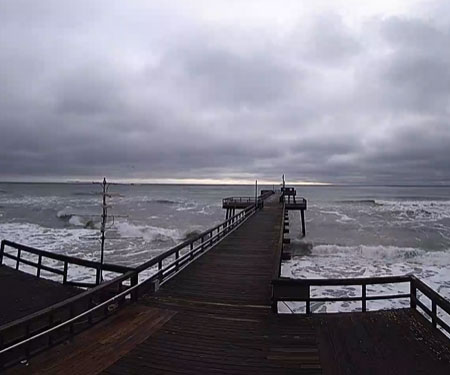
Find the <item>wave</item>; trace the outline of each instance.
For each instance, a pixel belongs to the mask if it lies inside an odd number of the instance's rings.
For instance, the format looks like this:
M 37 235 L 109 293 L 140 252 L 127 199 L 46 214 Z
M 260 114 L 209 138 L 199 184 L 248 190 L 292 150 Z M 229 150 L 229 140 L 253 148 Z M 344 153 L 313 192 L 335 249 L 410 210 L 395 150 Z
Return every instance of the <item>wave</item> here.
M 338 201 L 338 203 L 347 204 L 354 204 L 367 205 L 371 205 L 375 206 L 382 205 L 382 203 L 380 203 L 373 199 L 363 199 L 361 200 L 344 200 Z
M 354 221 L 357 219 L 352 218 L 345 214 L 337 211 L 325 210 L 321 210 L 320 212 L 325 214 L 329 214 L 338 216 L 339 217 L 335 220 L 340 223 L 344 223 L 352 221 Z
M 403 247 L 387 245 L 350 245 L 328 244 L 316 244 L 298 239 L 291 240 L 292 255 L 305 256 L 315 258 L 328 258 L 332 257 L 342 259 L 342 265 L 344 269 L 349 259 L 361 261 L 373 260 L 387 262 L 395 261 L 406 262 L 411 261 L 421 263 L 443 264 L 448 265 L 450 262 L 450 250 L 430 251 L 421 248 Z
M 406 200 L 404 201 L 383 201 L 383 209 L 392 213 L 397 218 L 402 220 L 425 221 L 436 221 L 450 218 L 450 201 L 438 200 L 428 200 L 416 201 Z
M 325 244 L 323 245 L 313 245 L 311 249 L 311 255 L 323 256 L 332 255 L 336 255 L 348 257 L 349 256 L 358 256 L 364 258 L 391 259 L 411 259 L 419 256 L 423 256 L 427 251 L 421 249 L 408 247 L 385 246 L 381 245 L 372 246 L 366 245 L 346 246 L 331 244 Z
M 180 239 L 180 232 L 176 229 L 172 229 L 160 227 L 152 226 L 137 225 L 126 222 L 118 222 L 116 226 L 117 231 L 120 236 L 126 238 L 130 237 L 137 238 L 141 238 L 147 242 L 172 243 L 177 243 Z
M 165 199 L 149 199 L 145 201 L 148 203 L 153 203 L 165 205 L 171 205 L 180 204 L 183 202 L 173 200 Z
M 31 223 L 18 223 L 4 223 L 0 224 L 0 239 L 6 239 L 41 249 L 58 253 L 63 253 L 68 255 L 72 255 L 76 253 L 81 249 L 84 251 L 89 243 L 84 240 L 84 237 L 92 234 L 92 231 L 84 228 L 51 228 Z M 83 251 L 84 256 L 88 255 Z
M 57 212 L 56 216 L 60 219 L 74 226 L 78 227 L 82 227 L 88 229 L 99 229 L 100 224 L 94 220 L 95 219 L 91 216 L 79 215 L 72 213 L 67 209 L 64 209 Z

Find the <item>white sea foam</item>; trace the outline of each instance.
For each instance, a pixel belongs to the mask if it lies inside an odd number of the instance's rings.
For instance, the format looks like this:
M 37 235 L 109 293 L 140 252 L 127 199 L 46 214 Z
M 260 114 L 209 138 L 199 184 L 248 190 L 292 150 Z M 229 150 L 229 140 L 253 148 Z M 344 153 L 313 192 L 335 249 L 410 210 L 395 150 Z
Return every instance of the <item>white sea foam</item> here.
M 70 224 L 77 227 L 81 227 L 93 229 L 100 229 L 100 223 L 98 222 L 96 223 L 93 216 L 87 215 L 81 215 L 74 213 L 75 209 L 69 207 L 65 207 L 67 208 L 58 211 L 56 216 L 61 219 L 66 221 Z
M 283 276 L 294 278 L 330 278 L 363 277 L 413 274 L 427 283 L 446 298 L 450 300 L 450 249 L 445 251 L 428 251 L 421 249 L 407 247 L 385 246 L 343 246 L 330 244 L 326 245 L 319 245 L 303 244 L 302 256 L 294 250 L 292 259 L 285 262 L 282 267 Z M 360 287 L 314 287 L 311 293 L 316 296 L 331 297 L 361 295 Z M 335 311 L 352 311 L 361 307 L 358 303 L 339 302 L 331 304 L 317 303 L 312 307 L 316 312 Z M 391 293 L 408 293 L 408 284 L 394 284 L 392 285 L 378 285 L 370 286 L 370 294 L 377 295 Z M 373 301 L 368 305 L 368 309 L 379 309 L 405 307 L 409 304 L 408 299 L 402 300 L 387 300 Z M 289 308 L 303 312 L 304 306 L 300 304 L 290 303 Z M 293 249 L 299 244 L 294 241 Z
M 79 216 L 73 215 L 69 220 L 69 222 L 71 225 L 85 227 L 85 226 L 87 223 Z
M 382 211 L 390 211 L 398 220 L 417 221 L 428 222 L 441 220 L 450 218 L 450 200 L 399 200 L 395 201 L 381 200 L 375 210 Z
M 45 250 L 53 251 L 64 254 L 70 254 L 79 250 L 81 245 L 86 244 L 84 237 L 92 235 L 93 231 L 89 229 L 75 228 L 47 228 L 36 224 L 26 223 L 0 223 L 0 238 L 9 240 Z
M 159 242 L 174 241 L 178 241 L 180 238 L 180 232 L 176 229 L 171 229 L 153 226 L 136 225 L 125 221 L 116 224 L 117 231 L 119 235 L 126 238 L 128 237 L 141 238 L 148 242 L 159 241 Z
M 320 212 L 322 213 L 334 215 L 338 217 L 336 220 L 337 222 L 344 223 L 352 221 L 354 221 L 356 220 L 341 212 L 337 211 L 335 211 L 321 210 Z
M 332 244 L 334 245 L 316 245 L 312 247 L 311 254 L 313 256 L 328 256 L 330 255 L 345 258 L 349 256 L 370 259 L 378 259 L 387 260 L 385 259 L 397 260 L 410 259 L 425 254 L 425 251 L 420 249 L 405 247 L 404 248 L 393 246 L 369 246 L 365 245 L 351 246 L 342 246 Z

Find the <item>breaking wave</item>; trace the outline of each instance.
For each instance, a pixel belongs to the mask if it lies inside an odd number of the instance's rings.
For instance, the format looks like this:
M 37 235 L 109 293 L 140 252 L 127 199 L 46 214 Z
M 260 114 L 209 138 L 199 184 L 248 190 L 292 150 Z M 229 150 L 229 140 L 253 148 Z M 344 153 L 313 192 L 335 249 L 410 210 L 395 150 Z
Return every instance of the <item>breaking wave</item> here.
M 99 229 L 100 223 L 95 220 L 92 216 L 79 215 L 72 213 L 67 209 L 64 209 L 57 212 L 56 216 L 60 219 L 74 226 L 78 227 L 82 227 L 88 229 Z
M 133 238 L 140 238 L 147 242 L 156 242 L 168 244 L 174 244 L 181 239 L 180 232 L 176 229 L 172 229 L 153 226 L 136 225 L 128 222 L 118 222 L 116 226 L 117 231 L 120 236 L 126 238 L 132 237 Z
M 331 244 L 317 245 L 313 246 L 311 243 L 309 250 L 311 256 L 330 256 L 349 257 L 349 256 L 369 259 L 400 260 L 411 259 L 419 256 L 423 256 L 426 252 L 425 250 L 407 247 L 385 246 L 380 245 L 374 246 L 361 245 L 353 246 L 329 245 Z
M 164 199 L 149 199 L 145 201 L 148 203 L 154 203 L 164 205 L 170 205 L 181 204 L 182 202 L 174 200 Z
M 346 204 L 350 204 L 369 205 L 373 205 L 373 206 L 377 205 L 381 205 L 383 204 L 376 201 L 377 200 L 369 199 L 364 199 L 362 200 L 343 200 L 337 202 L 339 203 Z

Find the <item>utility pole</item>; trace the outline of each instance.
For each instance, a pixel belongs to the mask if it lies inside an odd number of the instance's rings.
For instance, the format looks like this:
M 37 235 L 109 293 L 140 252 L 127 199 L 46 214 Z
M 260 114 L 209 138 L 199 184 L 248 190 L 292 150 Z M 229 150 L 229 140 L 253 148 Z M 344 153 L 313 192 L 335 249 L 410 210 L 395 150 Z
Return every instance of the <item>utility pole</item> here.
M 102 183 L 102 213 L 101 218 L 102 218 L 100 231 L 101 229 L 101 243 L 100 276 L 100 280 L 98 281 L 102 282 L 103 280 L 103 275 L 102 275 L 104 259 L 105 236 L 107 217 L 107 204 L 106 200 L 107 196 L 107 191 L 109 186 L 106 181 L 106 180 L 105 176 Z

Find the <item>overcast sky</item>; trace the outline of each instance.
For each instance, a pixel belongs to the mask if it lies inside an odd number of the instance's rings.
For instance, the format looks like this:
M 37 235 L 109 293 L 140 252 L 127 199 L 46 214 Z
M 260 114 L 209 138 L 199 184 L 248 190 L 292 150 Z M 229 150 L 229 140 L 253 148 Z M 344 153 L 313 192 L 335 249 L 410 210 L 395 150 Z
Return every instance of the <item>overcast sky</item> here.
M 108 178 L 155 181 L 258 180 L 278 181 L 285 172 L 289 180 L 332 183 L 409 184 L 450 183 L 450 1 L 372 1 L 210 1 L 124 1 L 0 0 L 0 180 L 52 180 Z

